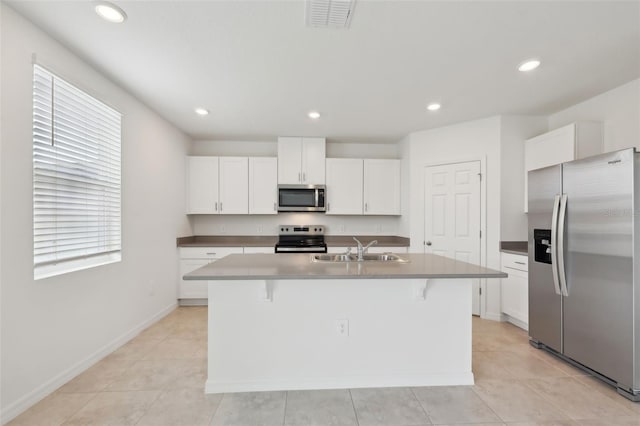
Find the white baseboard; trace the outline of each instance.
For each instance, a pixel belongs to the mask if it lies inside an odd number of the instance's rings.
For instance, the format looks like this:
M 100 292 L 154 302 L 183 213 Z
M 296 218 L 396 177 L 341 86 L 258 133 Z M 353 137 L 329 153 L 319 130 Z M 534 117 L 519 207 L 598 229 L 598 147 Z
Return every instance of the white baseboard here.
M 208 298 L 201 298 L 199 299 L 179 299 L 177 303 L 181 306 L 208 306 Z
M 503 321 L 502 315 L 500 313 L 486 312 L 485 312 L 484 316 L 480 317 L 483 319 L 486 319 L 496 321 Z
M 375 387 L 409 387 L 432 386 L 474 385 L 474 377 L 472 372 L 403 375 L 385 376 L 358 376 L 321 378 L 315 377 L 286 380 L 244 381 L 225 382 L 208 379 L 205 386 L 205 393 L 227 393 L 261 391 L 308 390 L 368 388 Z
M 504 320 L 526 331 L 528 331 L 528 324 L 520 320 L 510 316 L 506 314 L 504 314 Z
M 4 425 L 40 401 L 66 383 L 83 372 L 114 351 L 126 343 L 142 331 L 174 310 L 177 306 L 177 301 L 161 310 L 150 318 L 144 321 L 105 345 L 83 360 L 49 380 L 27 394 L 3 408 L 0 412 L 0 423 Z

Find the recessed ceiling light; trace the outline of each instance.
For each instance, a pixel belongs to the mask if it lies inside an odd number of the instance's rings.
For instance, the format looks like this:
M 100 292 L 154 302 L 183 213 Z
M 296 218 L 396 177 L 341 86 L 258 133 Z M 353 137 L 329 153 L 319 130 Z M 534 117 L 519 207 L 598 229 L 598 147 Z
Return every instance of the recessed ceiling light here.
M 198 107 L 200 108 L 195 108 L 194 110 L 196 113 L 197 114 L 201 116 L 205 116 L 209 114 L 209 112 L 207 109 Z
M 531 71 L 537 68 L 541 63 L 539 60 L 535 59 L 529 59 L 519 65 L 518 70 L 522 72 L 526 72 Z
M 441 107 L 442 106 L 438 103 L 432 103 L 428 105 L 427 108 L 430 111 L 436 111 L 440 109 Z
M 315 120 L 319 119 L 321 115 L 318 111 L 311 111 L 308 113 L 308 117 Z
M 96 4 L 95 9 L 96 13 L 104 19 L 110 22 L 115 23 L 120 23 L 124 22 L 127 18 L 126 13 L 119 7 L 111 3 L 107 2 L 100 2 Z

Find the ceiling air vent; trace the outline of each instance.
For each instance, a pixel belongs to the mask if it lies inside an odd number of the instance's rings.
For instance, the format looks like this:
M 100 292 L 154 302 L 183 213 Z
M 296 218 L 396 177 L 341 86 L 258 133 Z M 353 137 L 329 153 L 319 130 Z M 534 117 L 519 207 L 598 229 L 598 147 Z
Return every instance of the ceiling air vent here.
M 311 27 L 326 28 L 348 28 L 355 4 L 355 0 L 306 0 L 306 25 Z

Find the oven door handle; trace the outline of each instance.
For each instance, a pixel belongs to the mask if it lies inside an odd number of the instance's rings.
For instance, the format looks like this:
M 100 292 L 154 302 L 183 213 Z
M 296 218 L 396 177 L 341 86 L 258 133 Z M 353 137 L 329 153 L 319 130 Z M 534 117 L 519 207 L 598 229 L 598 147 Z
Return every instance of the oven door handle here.
M 326 247 L 275 247 L 275 253 L 292 253 L 299 252 L 303 253 L 307 252 L 320 253 L 326 253 L 327 250 Z

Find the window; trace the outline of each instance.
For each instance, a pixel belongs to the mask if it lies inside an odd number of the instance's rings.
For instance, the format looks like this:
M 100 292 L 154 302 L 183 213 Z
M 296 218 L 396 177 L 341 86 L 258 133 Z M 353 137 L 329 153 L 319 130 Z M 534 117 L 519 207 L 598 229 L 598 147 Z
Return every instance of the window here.
M 121 260 L 121 114 L 38 65 L 34 65 L 33 96 L 33 214 L 34 248 L 34 278 L 38 279 Z

